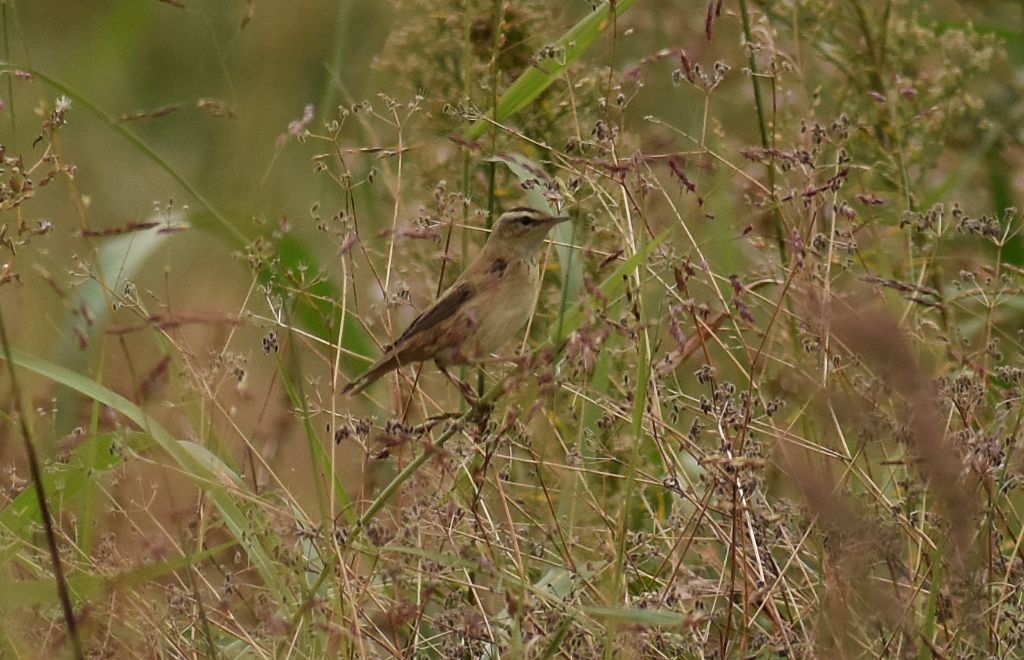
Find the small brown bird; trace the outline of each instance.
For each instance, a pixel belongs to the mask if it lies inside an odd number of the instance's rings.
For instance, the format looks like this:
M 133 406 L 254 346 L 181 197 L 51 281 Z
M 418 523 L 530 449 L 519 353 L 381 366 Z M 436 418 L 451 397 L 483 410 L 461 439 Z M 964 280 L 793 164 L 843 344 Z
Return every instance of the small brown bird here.
M 480 362 L 490 357 L 519 331 L 532 313 L 541 282 L 539 258 L 542 244 L 549 230 L 569 217 L 553 216 L 531 208 L 520 207 L 501 214 L 482 250 L 448 290 L 431 306 L 417 317 L 371 368 L 343 389 L 345 394 L 357 394 L 387 373 L 404 365 L 433 359 L 441 371 L 447 375 L 447 365 Z

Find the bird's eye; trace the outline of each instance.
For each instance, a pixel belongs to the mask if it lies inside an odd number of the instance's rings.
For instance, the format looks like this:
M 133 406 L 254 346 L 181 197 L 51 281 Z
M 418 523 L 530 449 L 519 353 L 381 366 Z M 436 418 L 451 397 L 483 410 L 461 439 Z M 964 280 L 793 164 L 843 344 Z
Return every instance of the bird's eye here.
M 529 216 L 523 216 L 518 219 L 519 223 L 524 226 L 527 226 L 531 224 L 532 220 Z

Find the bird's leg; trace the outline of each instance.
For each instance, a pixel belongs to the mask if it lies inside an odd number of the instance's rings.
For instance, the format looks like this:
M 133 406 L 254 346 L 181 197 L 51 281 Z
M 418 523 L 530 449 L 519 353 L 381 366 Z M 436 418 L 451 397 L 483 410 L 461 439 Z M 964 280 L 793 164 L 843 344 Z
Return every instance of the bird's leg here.
M 428 417 L 413 429 L 417 432 L 424 432 L 432 430 L 439 423 L 461 417 L 461 413 L 455 412 L 445 412 Z
M 476 408 L 479 404 L 479 399 L 470 385 L 460 380 L 450 373 L 444 365 L 438 363 L 437 366 L 443 375 L 447 378 L 457 387 L 464 398 L 471 408 Z

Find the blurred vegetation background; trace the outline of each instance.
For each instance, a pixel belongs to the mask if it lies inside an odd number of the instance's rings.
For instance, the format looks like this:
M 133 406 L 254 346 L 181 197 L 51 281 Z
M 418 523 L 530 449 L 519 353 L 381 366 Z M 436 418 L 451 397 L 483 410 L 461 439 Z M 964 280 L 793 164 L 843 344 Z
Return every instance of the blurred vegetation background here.
M 1014 657 L 1024 640 L 1020 446 L 1024 248 L 1019 235 L 1024 18 L 1020 3 L 883 0 L 737 2 L 473 0 L 268 2 L 263 0 L 2 1 L 0 309 L 8 338 L 0 384 L 2 416 L 0 523 L 0 656 L 181 657 L 821 657 Z M 546 286 L 517 360 L 461 375 L 495 397 L 491 411 L 471 410 L 430 365 L 387 380 L 353 401 L 339 392 L 463 267 L 501 209 L 528 203 L 572 213 L 546 257 Z M 38 453 L 43 479 L 31 473 L 28 446 Z

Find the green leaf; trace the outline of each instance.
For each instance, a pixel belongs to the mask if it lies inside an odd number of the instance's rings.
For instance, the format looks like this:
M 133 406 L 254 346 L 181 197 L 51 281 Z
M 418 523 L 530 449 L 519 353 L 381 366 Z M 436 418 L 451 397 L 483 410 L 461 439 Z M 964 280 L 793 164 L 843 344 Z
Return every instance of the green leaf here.
M 242 480 L 232 469 L 203 447 L 191 442 L 177 440 L 161 425 L 138 406 L 119 394 L 82 375 L 37 357 L 12 348 L 11 355 L 16 365 L 77 391 L 120 413 L 139 426 L 176 462 L 183 472 L 207 493 L 219 511 L 225 524 L 246 552 L 272 593 L 281 604 L 294 602 L 291 592 L 279 577 L 276 564 L 261 543 L 261 536 L 266 527 L 255 528 L 245 511 L 233 499 L 230 491 L 242 486 Z
M 104 285 L 112 292 L 117 292 L 140 271 L 147 260 L 173 233 L 161 233 L 158 227 L 112 238 L 103 242 L 97 257 L 98 271 L 95 277 L 83 282 L 77 289 L 68 314 L 63 322 L 55 358 L 56 362 L 76 371 L 84 371 L 93 348 L 99 343 L 110 315 L 111 307 Z M 77 422 L 77 409 L 67 388 L 59 388 L 56 393 L 58 422 L 57 431 L 59 435 L 67 434 Z M 83 319 L 85 314 L 88 322 Z
M 618 624 L 627 624 L 660 627 L 666 626 L 671 627 L 685 625 L 685 615 L 667 610 L 605 607 L 599 606 L 582 607 L 584 612 L 595 618 Z
M 552 637 L 550 642 L 541 660 L 555 657 L 562 652 L 562 644 L 570 629 L 575 620 L 575 616 L 566 616 Z
M 219 237 L 236 250 L 242 250 L 253 237 L 253 233 L 242 229 L 217 208 L 193 185 L 154 149 L 88 99 L 53 77 L 30 67 L 15 67 L 0 61 L 0 72 L 26 71 L 42 80 L 97 116 L 106 127 L 121 136 L 134 146 L 136 150 L 163 170 L 180 186 L 199 203 L 206 213 L 199 213 L 190 219 L 196 229 L 210 232 Z M 333 318 L 331 302 L 339 298 L 338 288 L 327 280 L 316 286 L 309 296 L 304 296 L 299 300 L 293 316 L 320 339 L 330 343 L 336 339 L 329 330 L 334 324 L 323 320 Z M 311 272 L 317 272 L 317 261 L 309 247 L 289 234 L 276 244 L 281 268 L 290 269 L 305 264 Z M 358 354 L 371 355 L 373 343 L 363 328 L 348 314 L 345 319 L 345 341 L 348 348 Z M 363 368 L 364 364 L 355 360 L 345 359 L 346 369 L 353 370 Z M 260 274 L 261 282 L 270 282 L 270 274 L 265 268 Z
M 294 300 L 295 304 L 291 312 L 291 317 L 298 321 L 299 325 L 325 341 L 333 343 L 337 338 L 337 325 L 339 321 L 344 322 L 343 349 L 359 355 L 370 356 L 374 353 L 375 344 L 358 320 L 351 305 L 342 319 L 340 306 L 335 303 L 342 297 L 337 285 L 328 279 L 322 279 L 306 289 Z M 309 272 L 318 272 L 318 264 L 309 247 L 289 233 L 278 241 L 277 248 L 280 269 L 284 272 L 299 272 L 302 268 Z M 341 365 L 347 373 L 361 372 L 366 366 L 365 362 L 346 352 L 342 354 Z M 265 268 L 260 274 L 261 282 L 272 282 L 269 273 Z M 286 293 L 278 288 L 277 293 Z
M 566 71 L 594 42 L 600 34 L 612 25 L 610 10 L 611 2 L 605 1 L 592 12 L 554 42 L 553 47 L 560 49 L 558 57 L 546 60 L 539 64 L 531 66 L 512 83 L 498 101 L 493 120 L 502 121 L 526 107 Z M 470 126 L 465 135 L 466 140 L 474 140 L 483 135 L 490 123 L 485 119 L 480 119 Z M 635 4 L 636 0 L 618 0 L 615 4 L 616 15 L 620 15 Z
M 496 575 L 500 574 L 502 579 L 514 587 L 525 590 L 549 603 L 564 603 L 567 594 L 571 593 L 574 579 L 588 579 L 604 568 L 603 562 L 595 562 L 593 566 L 581 567 L 574 578 L 572 573 L 564 569 L 554 568 L 550 570 L 534 584 L 523 580 L 512 571 L 507 571 L 488 563 L 486 568 Z M 401 554 L 428 560 L 447 567 L 465 570 L 482 570 L 480 560 L 469 559 L 447 552 L 437 552 L 416 547 L 387 545 L 378 547 L 377 552 Z
M 301 373 L 296 373 L 293 379 L 278 355 L 278 372 L 287 395 L 293 407 L 300 414 L 307 440 L 314 477 L 314 483 L 320 504 L 320 516 L 326 519 L 335 515 L 329 509 L 327 499 L 322 487 L 321 478 L 329 478 L 333 486 L 337 505 L 341 508 L 345 520 L 352 524 L 355 520 L 351 504 L 343 485 L 334 470 L 329 456 L 322 446 L 320 438 L 313 427 L 311 420 L 312 416 L 308 408 L 306 398 L 301 390 Z M 294 350 L 290 355 L 295 356 Z M 297 364 L 294 371 L 298 371 Z
M 163 170 L 210 213 L 223 228 L 235 236 L 240 241 L 246 240 L 243 232 L 231 223 L 187 180 L 140 138 L 130 131 L 124 125 L 108 115 L 94 103 L 56 79 L 36 69 L 26 66 L 14 67 L 7 63 L 0 62 L 0 70 L 9 73 L 24 70 L 53 87 L 72 100 L 74 104 L 80 105 L 93 113 L 111 130 L 120 135 L 133 145 L 136 149 Z
M 45 471 L 43 479 L 46 493 L 55 501 L 62 501 L 67 506 L 79 502 L 79 497 L 99 476 L 122 464 L 129 454 L 143 451 L 152 445 L 151 439 L 145 434 L 133 432 L 127 434 L 109 433 L 89 438 L 76 448 L 66 462 L 53 469 Z M 4 536 L 15 537 L 27 543 L 34 530 L 34 523 L 38 523 L 41 519 L 36 492 L 31 488 L 25 488 L 0 510 L 0 525 Z M 4 540 L 3 547 L 0 551 L 0 565 L 5 564 L 13 557 L 18 548 L 17 544 L 9 544 L 10 538 Z
M 623 295 L 625 288 L 625 277 L 638 268 L 671 233 L 671 229 L 667 229 L 645 244 L 640 250 L 624 261 L 600 284 L 600 289 L 604 295 L 613 300 Z M 581 300 L 565 314 L 565 320 L 561 329 L 557 328 L 550 334 L 550 342 L 557 344 L 561 338 L 577 330 L 583 323 L 586 317 L 584 306 L 584 301 Z
M 68 579 L 68 586 L 73 598 L 80 600 L 95 598 L 118 589 L 130 589 L 170 574 L 176 571 L 189 567 L 227 550 L 236 545 L 234 540 L 193 555 L 185 555 L 143 566 L 111 576 L 89 575 L 78 575 Z M 52 578 L 39 580 L 0 580 L 0 610 L 45 606 L 57 606 L 59 602 Z

